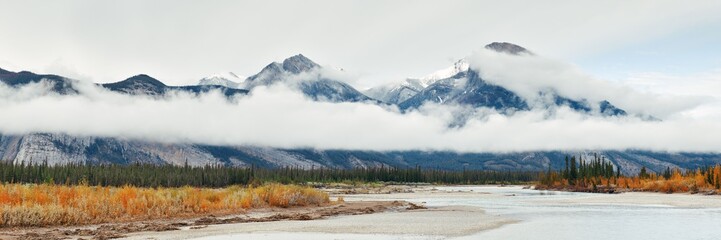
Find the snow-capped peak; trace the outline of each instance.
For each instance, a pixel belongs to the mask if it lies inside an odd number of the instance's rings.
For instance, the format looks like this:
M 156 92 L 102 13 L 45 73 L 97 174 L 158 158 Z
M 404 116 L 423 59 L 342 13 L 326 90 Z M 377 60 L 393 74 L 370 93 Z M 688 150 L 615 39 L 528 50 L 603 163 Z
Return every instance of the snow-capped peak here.
M 231 71 L 226 73 L 221 73 L 212 75 L 204 78 L 199 81 L 199 85 L 216 85 L 223 86 L 231 88 L 238 88 L 239 84 L 245 79 L 245 77 L 239 76 Z
M 224 72 L 226 73 L 222 73 L 214 74 L 206 78 L 223 78 L 234 81 L 237 80 L 243 80 L 246 78 L 241 76 L 240 76 L 232 72 Z
M 468 70 L 469 66 L 465 59 L 461 59 L 454 63 L 454 65 L 449 67 L 432 73 L 423 77 L 419 78 L 420 81 L 423 85 L 423 87 L 427 87 L 427 86 L 432 84 L 438 80 L 452 77 L 457 74 Z
M 392 83 L 371 88 L 364 91 L 365 94 L 373 98 L 389 103 L 399 103 L 408 99 L 439 80 L 450 78 L 469 69 L 469 65 L 465 59 L 460 59 L 454 63 L 454 65 L 444 69 L 442 69 L 420 78 L 408 78 L 401 82 Z

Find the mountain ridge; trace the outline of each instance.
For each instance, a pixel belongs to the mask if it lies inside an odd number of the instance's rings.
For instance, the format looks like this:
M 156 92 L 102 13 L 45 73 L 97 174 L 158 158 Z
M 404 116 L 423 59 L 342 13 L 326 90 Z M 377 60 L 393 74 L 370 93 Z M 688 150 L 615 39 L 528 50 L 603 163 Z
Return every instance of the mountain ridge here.
M 346 150 L 284 149 L 256 146 L 219 146 L 175 143 L 170 144 L 106 137 L 82 137 L 56 133 L 32 133 L 21 135 L 0 135 L 0 159 L 17 163 L 40 162 L 47 161 L 53 164 L 80 163 L 103 164 L 111 163 L 124 164 L 139 162 L 158 164 L 182 164 L 189 160 L 193 165 L 216 164 L 231 166 L 247 166 L 251 165 L 271 167 L 298 166 L 305 168 L 317 167 L 340 168 L 381 166 L 408 167 L 420 166 L 446 169 L 533 170 L 544 170 L 549 166 L 556 168 L 562 165 L 556 160 L 566 153 L 578 154 L 583 152 L 542 151 L 513 153 L 456 153 L 441 151 L 390 151 L 386 152 Z M 491 108 L 505 114 L 528 110 L 533 107 L 528 101 L 512 91 L 487 81 L 463 59 L 456 61 L 453 65 L 420 78 L 409 78 L 400 84 L 383 89 L 381 95 L 390 97 L 377 100 L 364 94 L 345 82 L 327 77 L 323 72 L 328 70 L 301 54 L 297 54 L 281 61 L 268 64 L 257 73 L 238 82 L 237 88 L 213 84 L 202 84 L 185 86 L 169 86 L 159 80 L 144 74 L 139 74 L 118 82 L 97 85 L 114 92 L 133 95 L 147 95 L 161 97 L 170 92 L 177 91 L 199 94 L 211 91 L 220 91 L 227 96 L 246 95 L 258 86 L 268 86 L 281 82 L 287 84 L 314 101 L 343 102 L 365 102 L 382 105 L 388 104 L 396 105 L 406 113 L 430 102 L 442 105 L 464 105 Z M 721 154 L 679 153 L 675 154 L 628 150 L 630 151 L 598 151 L 624 171 L 633 172 L 643 166 L 655 171 L 668 167 L 695 168 L 703 164 L 721 162 Z M 44 80 L 54 84 L 51 90 L 63 94 L 81 94 L 75 87 L 75 81 L 58 75 L 39 74 L 23 71 L 17 73 L 0 69 L 0 81 L 12 87 L 18 87 Z M 620 116 L 627 115 L 626 111 L 615 106 L 608 100 L 593 102 L 561 96 L 553 92 L 538 93 L 552 95 L 551 107 L 566 106 L 579 112 L 592 114 L 595 110 L 604 116 Z M 513 55 L 533 54 L 525 48 L 509 43 L 492 43 L 485 47 L 500 53 Z
M 135 140 L 100 137 L 79 137 L 62 134 L 34 133 L 21 136 L 0 134 L 0 161 L 6 161 L 18 164 L 68 164 L 72 163 L 91 164 L 127 164 L 142 163 L 183 165 L 187 163 L 194 166 L 217 165 L 243 167 L 255 166 L 262 167 L 338 168 L 373 167 L 383 166 L 405 168 L 419 167 L 446 170 L 477 169 L 504 171 L 512 170 L 523 171 L 546 171 L 549 167 L 560 170 L 564 165 L 563 158 L 567 155 L 579 156 L 590 160 L 595 153 L 604 157 L 625 174 L 636 174 L 643 166 L 650 172 L 660 173 L 667 168 L 696 169 L 700 167 L 721 163 L 721 154 L 705 153 L 669 153 L 634 150 L 616 151 L 538 151 L 507 153 L 461 153 L 446 151 L 385 151 L 339 150 L 322 150 L 305 148 L 285 149 L 254 146 L 217 146 L 198 144 L 168 144 Z

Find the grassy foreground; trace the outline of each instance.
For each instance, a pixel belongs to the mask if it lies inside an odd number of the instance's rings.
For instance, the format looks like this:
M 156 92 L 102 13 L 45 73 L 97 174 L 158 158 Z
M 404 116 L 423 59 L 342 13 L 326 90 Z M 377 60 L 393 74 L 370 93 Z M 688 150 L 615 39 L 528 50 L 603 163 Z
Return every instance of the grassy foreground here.
M 294 185 L 269 184 L 255 188 L 235 186 L 218 189 L 190 187 L 172 188 L 142 188 L 129 186 L 119 187 L 105 187 L 81 185 L 73 186 L 46 184 L 0 184 L 0 227 L 29 226 L 73 225 L 142 220 L 188 216 L 209 213 L 238 213 L 246 209 L 268 207 L 317 206 L 330 203 L 328 194 L 316 189 Z

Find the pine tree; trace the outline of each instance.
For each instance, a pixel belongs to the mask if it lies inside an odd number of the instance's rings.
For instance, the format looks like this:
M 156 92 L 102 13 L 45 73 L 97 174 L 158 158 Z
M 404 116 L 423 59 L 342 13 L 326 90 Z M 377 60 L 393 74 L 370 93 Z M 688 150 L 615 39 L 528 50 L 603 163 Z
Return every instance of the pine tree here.
M 569 182 L 571 184 L 575 184 L 575 182 L 578 177 L 578 172 L 576 166 L 576 161 L 575 156 L 571 158 L 570 163 Z
M 569 178 L 570 171 L 569 168 L 569 160 L 567 154 L 565 157 L 565 169 L 563 173 L 563 177 L 565 178 Z
M 639 178 L 643 179 L 648 177 L 648 174 L 646 169 L 643 165 L 640 171 L 638 177 L 639 175 Z
M 671 175 L 670 167 L 666 167 L 668 168 L 664 171 L 663 175 L 664 179 L 668 180 L 669 178 L 670 180 L 672 173 Z

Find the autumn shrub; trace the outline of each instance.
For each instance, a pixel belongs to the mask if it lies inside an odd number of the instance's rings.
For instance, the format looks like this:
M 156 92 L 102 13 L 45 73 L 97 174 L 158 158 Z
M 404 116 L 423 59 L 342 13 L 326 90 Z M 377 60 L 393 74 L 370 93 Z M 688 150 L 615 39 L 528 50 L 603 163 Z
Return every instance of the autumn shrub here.
M 617 190 L 644 191 L 649 192 L 672 193 L 684 193 L 689 192 L 693 193 L 704 192 L 718 193 L 718 189 L 714 189 L 714 185 L 710 184 L 706 181 L 707 176 L 699 172 L 685 176 L 678 173 L 674 173 L 671 178 L 667 179 L 653 174 L 646 178 L 632 177 L 626 177 L 622 176 L 609 179 L 601 177 L 588 179 L 580 179 L 573 185 L 568 185 L 558 181 L 554 182 L 550 185 L 544 185 L 540 184 L 536 186 L 539 189 L 564 189 L 574 191 L 594 191 L 590 188 L 597 182 L 597 187 L 610 188 Z
M 613 193 L 621 191 L 643 191 L 669 193 L 678 193 L 682 192 L 712 194 L 721 194 L 721 164 L 711 166 L 701 167 L 695 170 L 672 169 L 668 166 L 664 172 L 650 172 L 643 166 L 637 175 L 633 176 L 622 175 L 619 168 L 601 158 L 594 156 L 594 160 L 588 162 L 581 159 L 577 168 L 575 158 L 566 159 L 566 167 L 558 171 L 549 170 L 539 174 L 539 179 L 536 189 L 551 189 L 571 191 L 596 192 L 602 192 Z
M 219 189 L 189 187 L 175 188 L 141 188 L 130 186 L 117 187 L 73 186 L 42 184 L 38 185 L 0 184 L 0 226 L 38 226 L 88 224 L 115 221 L 126 221 L 152 219 L 208 213 L 236 213 L 250 208 L 269 207 L 315 206 L 330 203 L 327 193 L 312 188 L 290 185 L 271 184 L 252 188 L 235 186 Z

